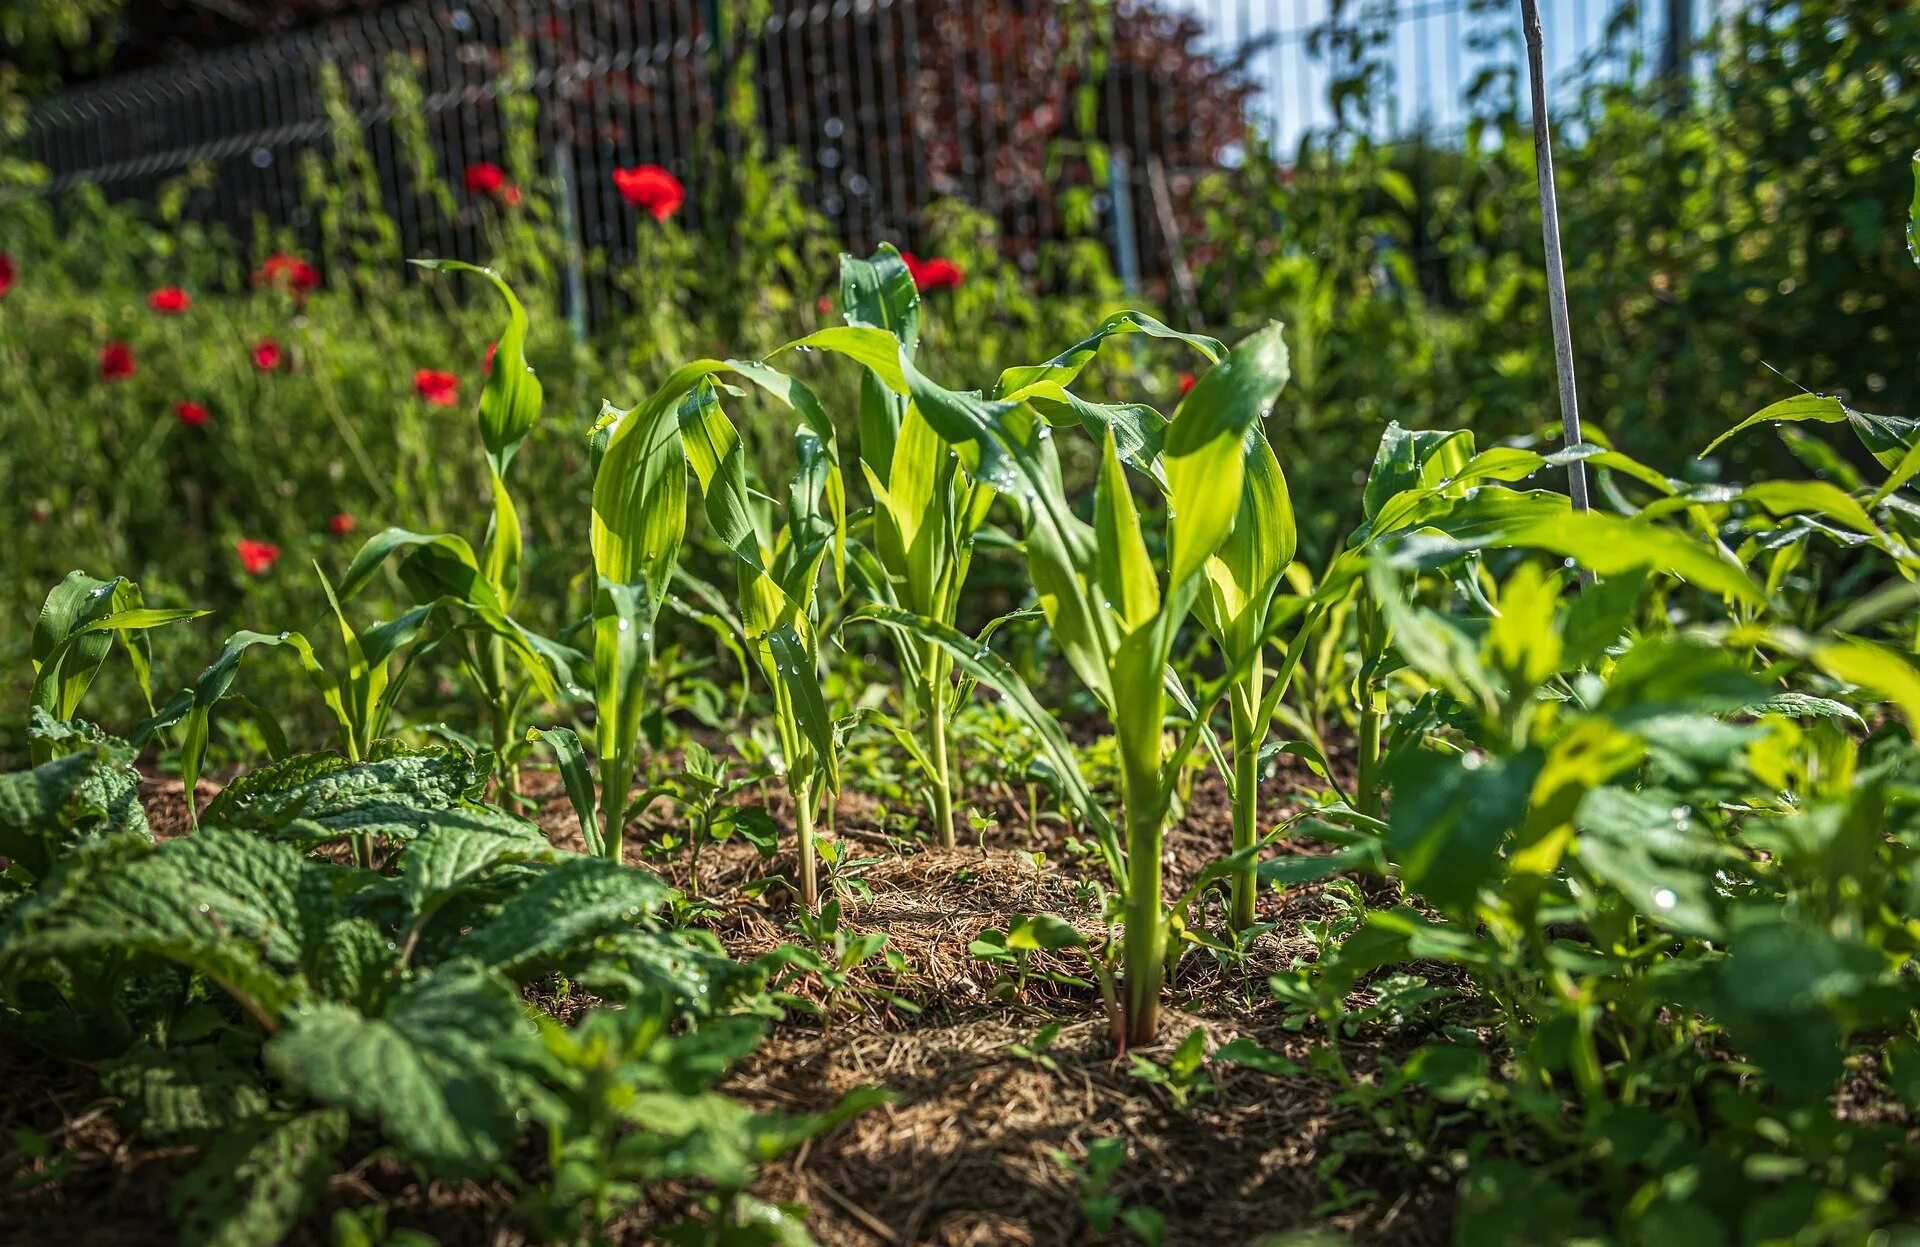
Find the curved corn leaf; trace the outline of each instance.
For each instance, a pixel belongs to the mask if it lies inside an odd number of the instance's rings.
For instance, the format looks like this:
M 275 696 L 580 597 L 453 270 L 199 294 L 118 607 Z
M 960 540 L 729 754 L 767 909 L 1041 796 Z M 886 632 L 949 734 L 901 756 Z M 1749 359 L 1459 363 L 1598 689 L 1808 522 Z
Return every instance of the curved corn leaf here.
M 180 770 L 191 822 L 197 825 L 198 811 L 195 796 L 208 742 L 212 709 L 228 695 L 236 678 L 243 653 L 256 646 L 290 646 L 298 656 L 302 666 L 337 715 L 345 718 L 337 686 L 322 668 L 305 636 L 295 632 L 268 634 L 244 630 L 231 635 L 216 658 L 196 680 L 193 689 L 184 690 L 159 713 L 145 721 L 134 732 L 133 743 L 141 747 L 154 731 L 186 719 L 180 739 Z
M 591 768 L 581 741 L 573 729 L 563 726 L 547 729 L 529 728 L 525 737 L 528 743 L 545 743 L 554 753 L 564 785 L 579 822 L 588 853 L 597 856 L 604 852 L 600 837 L 598 809 Z
M 1079 767 L 1078 758 L 1055 717 L 1045 709 L 1019 674 L 982 642 L 937 621 L 889 608 L 869 606 L 849 616 L 843 626 L 865 622 L 911 633 L 946 650 L 963 674 L 1001 694 L 1011 709 L 1040 740 L 1043 751 L 1065 793 L 1077 811 L 1091 824 L 1117 876 L 1123 873 L 1122 859 L 1112 821 L 1096 800 Z
M 543 401 L 542 384 L 526 360 L 525 347 L 529 326 L 527 312 L 506 281 L 495 270 L 455 260 L 414 260 L 410 262 L 424 269 L 478 273 L 492 283 L 507 305 L 509 319 L 497 338 L 492 370 L 485 383 L 479 405 L 479 427 L 497 481 L 503 477 L 512 458 L 538 421 Z
M 1125 472 L 1121 466 L 1113 433 L 1109 428 L 1103 440 L 1102 464 L 1098 479 L 1095 501 L 1095 581 L 1108 607 L 1117 613 L 1122 629 L 1129 633 L 1147 624 L 1160 609 L 1160 587 L 1150 559 Z
M 31 642 L 36 675 L 30 695 L 30 705 L 44 709 L 59 719 L 72 719 L 116 635 L 140 664 L 143 688 L 146 684 L 144 656 L 138 652 L 132 635 L 157 627 L 210 614 L 206 610 L 115 605 L 120 600 L 138 601 L 138 589 L 125 582 L 94 582 L 75 572 L 49 596 Z
M 1220 365 L 1203 375 L 1184 399 L 1167 433 L 1163 457 L 1168 483 L 1171 529 L 1169 591 L 1185 584 L 1226 539 L 1240 506 L 1245 474 L 1244 440 L 1284 388 L 1290 369 L 1281 326 L 1274 323 L 1238 344 Z
M 905 264 L 891 244 L 882 244 L 871 259 L 863 260 L 848 254 L 841 255 L 842 314 L 849 325 L 883 329 L 895 337 L 910 356 L 917 349 L 920 303 L 917 286 Z M 859 445 L 862 462 L 872 475 L 883 480 L 892 475 L 897 435 L 907 410 L 906 400 L 869 372 L 862 375 L 859 428 Z
M 1110 338 L 1137 333 L 1152 337 L 1182 342 L 1193 347 L 1212 363 L 1218 363 L 1228 351 L 1217 339 L 1175 330 L 1143 312 L 1127 310 L 1113 314 L 1085 339 L 1043 364 L 1010 368 L 1003 372 L 993 391 L 994 398 L 1004 398 L 1040 382 L 1052 382 L 1064 387 L 1070 384 L 1098 353 L 1102 345 Z

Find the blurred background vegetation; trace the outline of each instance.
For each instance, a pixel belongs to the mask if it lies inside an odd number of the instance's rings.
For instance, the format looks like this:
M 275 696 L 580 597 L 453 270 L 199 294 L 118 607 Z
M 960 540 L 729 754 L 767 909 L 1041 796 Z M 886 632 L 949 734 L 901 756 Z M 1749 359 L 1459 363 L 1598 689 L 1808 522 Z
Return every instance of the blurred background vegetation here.
M 413 196 L 454 217 L 528 302 L 549 415 L 517 466 L 529 539 L 528 623 L 556 633 L 583 613 L 588 428 L 604 399 L 628 407 L 677 363 L 701 354 L 755 356 L 830 319 L 839 232 L 816 205 L 807 174 L 775 141 L 751 53 L 724 64 L 724 105 L 688 159 L 689 211 L 660 223 L 638 213 L 616 248 L 571 238 L 554 173 L 538 157 L 542 119 L 531 94 L 503 95 L 499 144 L 513 197 L 476 197 L 434 154 L 403 71 L 386 76 L 394 139 L 378 161 L 352 109 L 329 106 L 327 132 L 299 166 L 302 229 L 263 219 L 237 230 L 199 210 L 212 173 L 188 168 L 144 198 L 115 201 L 84 182 L 56 192 L 17 142 L 0 161 L 0 242 L 15 275 L 0 291 L 0 520 L 10 540 L 0 571 L 0 668 L 19 676 L 40 594 L 71 567 L 135 578 L 153 603 L 211 606 L 224 627 L 315 626 L 325 609 L 311 560 L 337 573 L 363 536 L 389 524 L 479 534 L 489 495 L 469 427 L 498 313 L 490 297 L 411 272 L 380 162 L 399 160 Z M 1244 79 L 1168 10 L 1159 76 L 1166 98 L 1207 99 L 1205 117 L 1147 129 L 1171 168 L 1174 216 L 1134 289 L 1075 195 L 1111 152 L 1101 121 L 1069 104 L 1005 171 L 1057 196 L 1047 230 L 1010 233 L 1005 216 L 953 197 L 916 205 L 906 244 L 958 264 L 965 282 L 929 293 L 927 368 L 949 385 L 988 385 L 1001 366 L 1051 357 L 1117 307 L 1143 304 L 1178 324 L 1231 340 L 1271 318 L 1286 322 L 1295 377 L 1269 429 L 1300 510 L 1303 557 L 1317 561 L 1351 524 L 1357 482 L 1385 422 L 1474 428 L 1482 443 L 1540 438 L 1556 420 L 1530 138 L 1512 81 L 1477 81 L 1471 118 L 1458 135 L 1386 134 L 1350 123 L 1382 81 L 1365 38 L 1344 50 L 1331 124 L 1279 150 L 1248 118 Z M 1666 471 L 1705 479 L 1767 475 L 1796 443 L 1742 438 L 1718 462 L 1694 457 L 1729 422 L 1803 386 L 1892 417 L 1920 416 L 1920 279 L 1900 230 L 1912 190 L 1907 155 L 1920 139 L 1920 9 L 1860 0 L 1759 0 L 1727 9 L 1696 51 L 1686 90 L 1658 74 L 1585 76 L 1557 120 L 1562 211 L 1583 403 L 1590 429 Z M 262 5 L 154 6 L 0 0 L 6 125 L 17 138 L 32 101 L 75 79 L 296 25 L 338 6 Z M 1138 346 L 1107 359 L 1105 390 L 1167 407 L 1187 365 L 1170 352 Z M 569 260 L 613 291 L 609 314 L 570 324 Z M 275 251 L 312 262 L 316 289 L 256 278 Z M 1155 63 L 1153 48 L 1109 40 L 1095 58 L 1106 71 Z M 415 390 L 419 369 L 455 373 L 460 399 L 438 406 Z M 1383 19 L 1369 6 L 1336 3 L 1328 38 Z M 242 538 L 280 547 L 273 567 L 251 574 L 235 552 Z M 104 380 L 101 351 L 117 342 L 132 352 L 133 375 Z M 816 367 L 828 403 L 852 410 L 852 381 Z M 147 300 L 161 286 L 192 294 L 186 314 L 157 314 Z M 192 656 L 160 656 L 174 683 L 199 669 L 199 641 Z M 1083 73 L 1088 53 L 1064 38 L 1059 76 Z M 202 423 L 181 418 L 182 401 L 206 408 Z M 280 348 L 273 368 L 255 359 L 264 342 Z

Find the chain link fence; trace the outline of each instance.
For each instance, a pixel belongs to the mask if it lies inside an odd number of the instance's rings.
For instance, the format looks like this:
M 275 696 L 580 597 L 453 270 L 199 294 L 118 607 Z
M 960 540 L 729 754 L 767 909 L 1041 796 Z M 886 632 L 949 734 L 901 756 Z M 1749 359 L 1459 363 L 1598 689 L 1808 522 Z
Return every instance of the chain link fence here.
M 1510 106 L 1522 53 L 1513 5 L 1480 0 L 830 0 L 741 17 L 731 0 L 421 0 L 83 87 L 44 103 L 31 118 L 26 153 L 49 169 L 51 192 L 90 182 L 113 198 L 149 197 L 190 169 L 209 171 L 190 211 L 245 233 L 256 220 L 301 231 L 313 227 L 299 164 L 347 117 L 329 116 L 323 77 L 332 66 L 344 88 L 334 104 L 364 131 L 386 205 L 410 254 L 472 255 L 480 241 L 477 217 L 414 184 L 395 117 L 414 108 L 442 169 L 503 161 L 509 107 L 537 103 L 538 163 L 557 186 L 563 225 L 614 262 L 627 253 L 634 221 L 611 180 L 614 168 L 659 163 L 689 180 L 689 213 L 698 221 L 701 175 L 732 142 L 726 88 L 745 56 L 766 147 L 799 162 L 813 203 L 851 247 L 918 240 L 928 204 L 954 196 L 994 214 L 1016 253 L 1066 229 L 1101 237 L 1130 283 L 1162 253 L 1150 236 L 1167 216 L 1168 182 L 1245 158 L 1252 140 L 1286 153 L 1305 135 L 1343 127 L 1385 137 L 1453 134 L 1477 110 Z M 1696 27 L 1693 0 L 1548 0 L 1551 70 L 1559 82 L 1640 74 L 1675 52 L 1667 31 Z M 396 75 L 411 79 L 411 104 L 395 96 Z

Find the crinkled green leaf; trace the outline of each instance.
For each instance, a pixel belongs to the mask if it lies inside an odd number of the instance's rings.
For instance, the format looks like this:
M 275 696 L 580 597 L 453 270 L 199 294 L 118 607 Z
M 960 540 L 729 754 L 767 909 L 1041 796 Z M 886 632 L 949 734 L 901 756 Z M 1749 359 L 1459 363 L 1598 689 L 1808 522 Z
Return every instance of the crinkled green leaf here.
M 251 1045 L 203 1044 L 164 1049 L 143 1044 L 100 1065 L 101 1089 L 123 1101 L 122 1118 L 143 1136 L 158 1139 L 197 1135 L 223 1130 L 266 1112 L 271 1105 Z
M 298 1013 L 265 1047 L 267 1066 L 283 1082 L 319 1102 L 347 1109 L 357 1118 L 378 1123 L 384 1135 L 432 1173 L 451 1178 L 480 1178 L 503 1159 L 518 1133 L 516 1080 L 504 1058 L 510 1042 L 529 1029 L 518 994 L 504 978 L 486 971 L 452 970 L 431 973 L 396 994 L 383 1016 L 367 1016 L 350 1006 L 328 1003 Z
M 181 1223 L 179 1242 L 185 1247 L 256 1247 L 285 1240 L 323 1195 L 347 1136 L 347 1117 L 336 1109 L 292 1115 L 259 1116 L 228 1131 L 216 1141 L 199 1164 L 172 1188 L 169 1208 Z
M 672 899 L 675 891 L 653 874 L 603 858 L 568 857 L 506 903 L 492 920 L 473 931 L 461 945 L 461 955 L 517 976 L 536 966 L 551 964 L 607 935 L 639 927 L 656 927 L 655 913 Z

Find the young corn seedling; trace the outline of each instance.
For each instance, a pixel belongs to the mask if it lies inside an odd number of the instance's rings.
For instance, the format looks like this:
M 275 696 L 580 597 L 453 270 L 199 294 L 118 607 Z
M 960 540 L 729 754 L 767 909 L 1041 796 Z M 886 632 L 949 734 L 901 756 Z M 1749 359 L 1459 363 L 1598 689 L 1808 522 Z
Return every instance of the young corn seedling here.
M 543 388 L 524 355 L 529 326 L 526 311 L 505 281 L 492 270 L 452 260 L 414 261 L 427 270 L 477 272 L 493 284 L 507 305 L 508 319 L 497 340 L 493 366 L 481 395 L 477 420 L 491 481 L 492 516 L 478 557 L 465 539 L 452 534 L 421 534 L 393 527 L 373 537 L 357 553 L 337 590 L 326 586 L 352 667 L 381 684 L 370 668 L 385 665 L 370 656 L 340 609 L 394 554 L 407 555 L 400 576 L 421 606 L 445 606 L 462 621 L 443 639 L 458 646 L 461 663 L 491 707 L 495 783 L 503 793 L 517 790 L 518 757 L 525 746 L 517 724 L 527 698 L 536 692 L 547 701 L 559 701 L 574 656 L 562 646 L 531 634 L 509 616 L 519 589 L 523 551 L 523 527 L 505 480 L 511 461 L 540 418 Z M 510 668 L 509 655 L 517 659 L 526 679 L 516 679 Z M 364 733 L 371 725 L 362 722 L 355 729 Z
M 1195 614 L 1214 640 L 1232 677 L 1227 689 L 1231 730 L 1231 764 L 1227 777 L 1232 807 L 1232 850 L 1247 861 L 1231 875 L 1230 923 L 1238 931 L 1254 925 L 1258 882 L 1250 853 L 1258 837 L 1258 789 L 1262 755 L 1275 706 L 1287 687 L 1283 680 L 1271 680 L 1265 656 L 1275 600 L 1297 546 L 1297 530 L 1286 482 L 1277 459 L 1258 423 L 1249 428 L 1245 440 L 1245 485 L 1229 536 L 1205 565 L 1205 580 L 1195 600 Z
M 768 508 L 754 505 L 740 461 L 738 433 L 722 411 L 712 385 L 703 383 L 685 412 L 688 455 L 708 502 L 708 516 L 734 553 L 741 618 L 749 649 L 771 688 L 785 774 L 794 803 L 802 902 L 811 911 L 820 899 L 815 829 L 823 806 L 839 788 L 839 772 L 833 724 L 820 687 L 821 635 L 817 586 L 822 568 L 839 532 L 831 499 L 841 497 L 839 471 L 821 440 L 806 424 L 796 429 L 795 448 L 799 468 L 788 484 L 783 522 L 775 529 Z
M 150 686 L 151 662 L 143 633 L 152 628 L 205 615 L 205 610 L 146 608 L 138 585 L 121 576 L 105 582 L 74 570 L 47 594 L 32 635 L 29 652 L 35 674 L 29 704 L 63 722 L 72 719 L 116 640 L 126 652 L 148 706 L 152 710 Z M 50 744 L 36 737 L 29 748 L 35 765 L 51 760 Z
M 593 623 L 601 829 L 597 831 L 581 751 L 566 728 L 542 734 L 557 750 L 591 850 L 617 856 L 631 808 L 628 797 L 636 772 L 654 627 L 685 537 L 688 469 L 698 480 L 709 525 L 736 557 L 745 641 L 772 684 L 801 828 L 802 889 L 809 904 L 814 901 L 811 817 L 834 769 L 831 733 L 818 683 L 812 585 L 827 550 L 844 550 L 845 502 L 830 423 L 810 389 L 761 363 L 702 359 L 679 367 L 643 404 L 629 411 L 608 410 L 595 430 L 592 542 L 598 589 Z M 711 377 L 729 372 L 753 383 L 798 414 L 801 470 L 790 493 L 788 523 L 776 544 L 749 490 L 739 434 L 720 408 Z
M 969 473 L 905 395 L 894 392 L 868 368 L 862 377 L 859 427 L 861 466 L 874 500 L 870 544 L 853 558 L 876 601 L 952 627 L 970 564 L 974 538 L 987 516 L 995 491 Z M 944 847 L 954 845 L 951 717 L 956 706 L 952 660 L 944 649 L 913 633 L 892 632 L 905 680 L 907 700 L 922 737 L 913 757 L 925 772 L 930 793 L 935 837 Z M 901 356 L 911 360 L 918 343 L 920 307 L 915 281 L 893 246 L 884 244 L 869 260 L 841 256 L 842 309 L 849 325 L 882 328 L 898 339 Z
M 846 339 L 876 331 L 852 329 L 815 334 L 809 342 L 855 349 L 881 379 L 907 396 L 973 473 L 1007 496 L 1020 515 L 1028 567 L 1052 632 L 1070 666 L 1109 711 L 1120 761 L 1121 829 L 1100 813 L 1082 781 L 1071 786 L 1096 828 L 1119 890 L 1122 971 L 1112 1007 L 1116 1039 L 1122 1046 L 1149 1043 L 1157 1032 L 1171 921 L 1180 906 L 1169 908 L 1162 895 L 1162 842 L 1175 784 L 1202 731 L 1198 722 L 1168 748 L 1166 673 L 1181 626 L 1196 602 L 1208 563 L 1230 536 L 1246 485 L 1245 440 L 1286 382 L 1286 353 L 1277 324 L 1251 336 L 1202 378 L 1164 428 L 1142 417 L 1138 408 L 1097 408 L 1063 390 L 1107 333 L 1147 330 L 1145 319 L 1123 313 L 1090 340 L 1048 364 L 1008 372 L 991 399 L 942 389 L 921 375 L 901 353 L 884 369 L 868 361 L 883 358 L 870 339 Z M 876 607 L 867 617 L 946 646 L 963 670 L 1007 696 L 1059 757 L 1063 775 L 1078 775 L 1057 724 L 1009 669 L 972 640 L 930 620 Z M 1062 482 L 1049 419 L 1097 428 L 1103 452 L 1091 526 L 1074 515 Z M 1164 581 L 1152 561 L 1122 458 L 1122 437 L 1130 459 L 1157 466 L 1168 498 L 1168 558 Z

